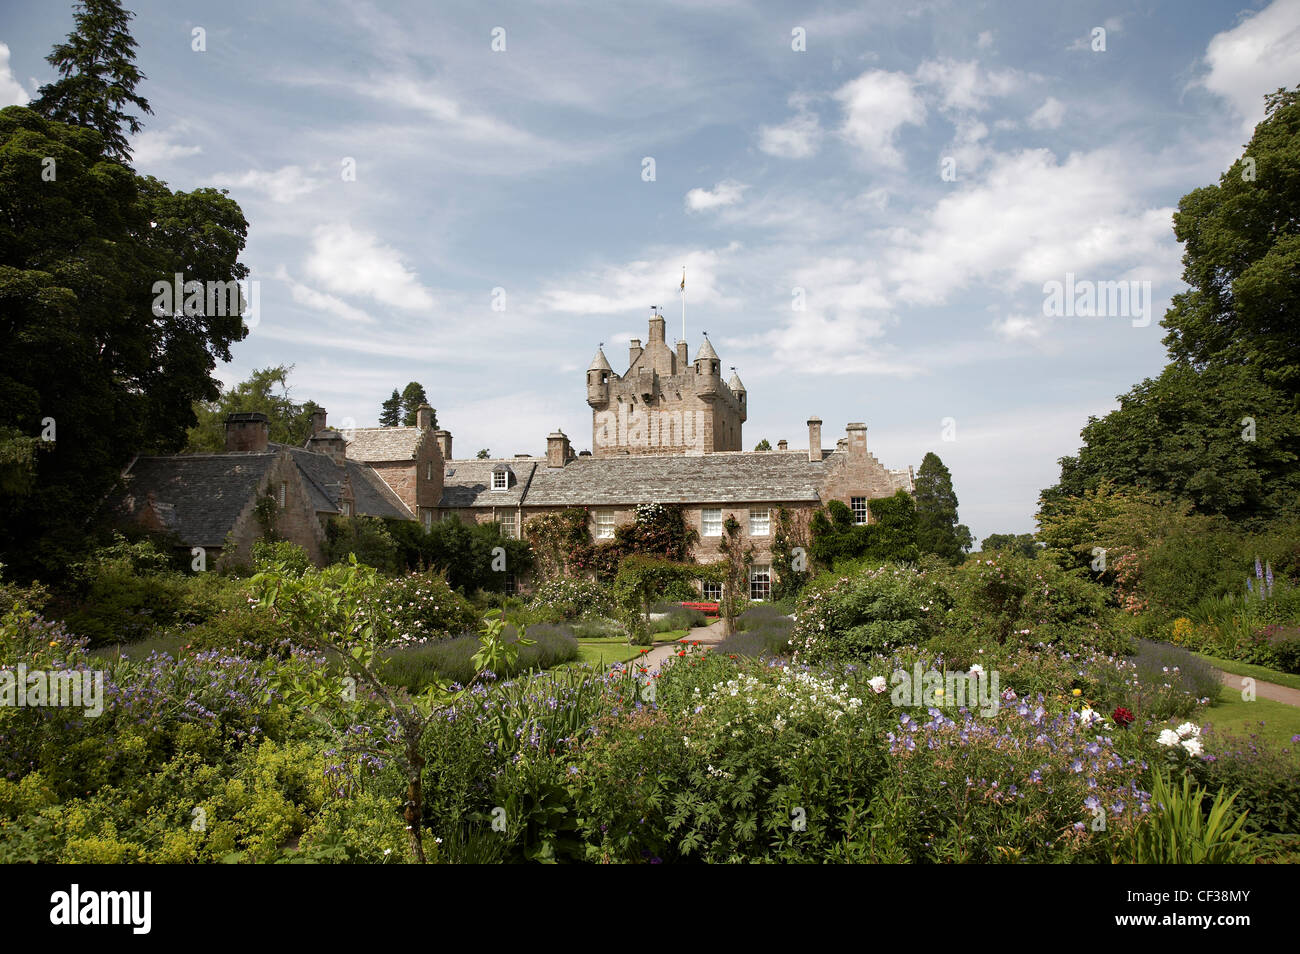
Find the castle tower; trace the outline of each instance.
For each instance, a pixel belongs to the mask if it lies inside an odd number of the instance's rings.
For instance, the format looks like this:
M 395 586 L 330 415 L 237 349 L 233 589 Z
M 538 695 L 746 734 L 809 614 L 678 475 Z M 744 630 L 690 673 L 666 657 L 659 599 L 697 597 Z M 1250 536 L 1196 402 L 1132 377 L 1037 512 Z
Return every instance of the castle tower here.
M 721 361 L 707 337 L 692 364 L 688 364 L 686 342 L 678 342 L 675 349 L 666 342 L 664 317 L 652 312 L 644 347 L 638 338 L 629 350 L 629 368 L 623 376 L 613 373 L 602 350 L 598 350 L 587 372 L 587 400 L 593 411 L 592 456 L 672 454 L 700 454 L 741 449 L 741 426 L 747 417 L 746 392 L 734 373 L 730 384 L 721 379 Z

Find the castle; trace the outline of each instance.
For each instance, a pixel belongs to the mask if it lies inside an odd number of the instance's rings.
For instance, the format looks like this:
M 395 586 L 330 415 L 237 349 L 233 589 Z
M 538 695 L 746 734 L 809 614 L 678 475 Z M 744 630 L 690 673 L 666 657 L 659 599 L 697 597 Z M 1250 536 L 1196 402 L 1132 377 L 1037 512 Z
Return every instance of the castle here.
M 856 522 L 869 523 L 868 500 L 914 489 L 912 468 L 888 470 L 868 451 L 866 423 L 849 423 L 833 449 L 822 448 L 822 419 L 807 419 L 807 448 L 791 449 L 783 438 L 772 451 L 743 451 L 742 427 L 747 417 L 747 392 L 736 373 L 723 382 L 720 359 L 706 337 L 692 363 L 684 341 L 669 349 L 662 315 L 651 316 L 646 346 L 632 339 L 627 373 L 616 375 L 600 347 L 586 373 L 587 401 L 592 410 L 592 449 L 578 453 L 560 429 L 547 436 L 545 455 L 482 460 L 454 458 L 450 431 L 432 428 L 432 408 L 419 408 L 415 427 L 358 428 L 344 433 L 328 427 L 324 410 L 317 413 L 304 448 L 270 443 L 268 421 L 262 414 L 235 414 L 228 417 L 226 453 L 135 458 L 123 473 L 127 490 L 116 505 L 123 516 L 215 556 L 232 549 L 242 557 L 263 532 L 258 502 L 268 496 L 274 501 L 276 533 L 303 545 L 314 562 L 322 563 L 326 524 L 332 518 L 363 515 L 420 521 L 427 527 L 442 519 L 498 523 L 506 536 L 519 537 L 531 517 L 568 508 L 585 508 L 595 540 L 612 540 L 619 525 L 633 520 L 639 503 L 678 504 L 699 536 L 695 558 L 703 563 L 718 559 L 723 521 L 731 515 L 741 524 L 742 540 L 755 548 L 749 591 L 754 599 L 765 598 L 771 585 L 771 545 L 777 507 L 787 509 L 796 525 L 806 527 L 812 513 L 835 498 L 849 507 Z

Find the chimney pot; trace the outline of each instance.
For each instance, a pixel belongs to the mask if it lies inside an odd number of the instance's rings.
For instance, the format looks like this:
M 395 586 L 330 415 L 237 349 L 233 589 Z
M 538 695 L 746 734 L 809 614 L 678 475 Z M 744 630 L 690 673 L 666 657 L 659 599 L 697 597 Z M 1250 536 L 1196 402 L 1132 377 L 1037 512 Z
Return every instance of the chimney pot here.
M 807 423 L 809 434 L 809 444 L 808 453 L 810 462 L 820 462 L 823 458 L 821 444 L 821 432 L 822 420 L 816 416 L 808 420 Z
M 784 451 L 788 450 L 788 440 L 782 439 L 778 441 L 778 451 Z
M 569 439 L 559 428 L 547 437 L 547 466 L 552 468 L 557 467 L 563 467 L 571 457 Z
M 417 407 L 416 425 L 419 430 L 423 431 L 428 429 L 432 426 L 433 410 L 426 402 Z
M 312 413 L 311 420 L 311 432 L 313 435 L 326 429 L 327 425 L 327 413 L 325 408 L 318 408 Z
M 444 429 L 434 430 L 434 436 L 437 442 L 441 456 L 445 462 L 452 460 L 452 436 L 450 432 Z
M 261 412 L 239 412 L 228 415 L 225 422 L 227 452 L 238 452 L 261 453 L 267 450 L 269 439 L 269 419 Z

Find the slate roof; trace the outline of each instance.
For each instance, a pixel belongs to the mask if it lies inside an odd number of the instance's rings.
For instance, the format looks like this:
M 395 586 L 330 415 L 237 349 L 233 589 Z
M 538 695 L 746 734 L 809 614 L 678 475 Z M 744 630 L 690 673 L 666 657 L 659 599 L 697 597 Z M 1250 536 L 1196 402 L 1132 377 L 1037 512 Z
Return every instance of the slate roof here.
M 349 459 L 366 462 L 401 461 L 414 459 L 419 445 L 421 430 L 416 427 L 383 427 L 379 428 L 358 428 L 353 430 L 347 445 L 347 455 Z
M 340 501 L 344 483 L 344 471 L 327 455 L 285 445 L 270 444 L 271 449 L 284 447 L 292 456 L 300 471 L 304 475 L 316 512 L 340 513 Z M 353 494 L 355 514 L 362 515 L 411 519 L 413 515 L 401 500 L 370 467 L 349 459 L 346 461 L 347 475 Z
M 371 467 L 348 459 L 347 465 L 351 486 L 353 491 L 355 512 L 360 515 L 364 515 L 413 519 L 414 515 L 406 505 Z
M 501 506 L 514 506 L 519 504 L 533 479 L 540 463 L 544 464 L 545 458 L 514 458 L 507 460 L 453 460 L 445 462 L 444 477 L 444 488 L 440 506 L 445 508 Z M 508 466 L 513 473 L 507 490 L 491 491 L 491 475 L 493 470 L 500 465 Z M 527 499 L 532 502 L 530 494 Z
M 666 455 L 660 456 L 580 457 L 561 468 L 538 467 L 526 492 L 525 503 L 531 506 L 632 505 L 649 502 L 672 503 L 718 503 L 819 501 L 818 488 L 835 453 L 816 463 L 808 461 L 806 451 L 753 453 L 727 452 L 698 456 Z
M 221 547 L 240 514 L 255 494 L 259 493 L 276 454 L 233 453 L 223 454 L 136 458 L 126 476 L 126 494 L 120 502 L 121 510 L 137 516 L 146 506 L 151 491 L 157 504 L 155 508 L 169 529 L 188 546 Z

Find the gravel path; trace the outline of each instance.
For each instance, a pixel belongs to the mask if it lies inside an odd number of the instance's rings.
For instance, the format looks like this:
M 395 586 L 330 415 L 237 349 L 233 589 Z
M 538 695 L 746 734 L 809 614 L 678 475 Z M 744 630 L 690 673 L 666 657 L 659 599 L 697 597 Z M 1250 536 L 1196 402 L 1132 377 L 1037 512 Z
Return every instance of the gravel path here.
M 1255 692 L 1257 697 L 1271 700 L 1295 706 L 1300 706 L 1300 690 L 1256 679 L 1254 683 Z M 1237 690 L 1243 689 L 1243 679 L 1254 677 L 1244 677 L 1236 674 L 1220 671 L 1220 679 L 1223 684 Z
M 634 660 L 633 663 L 646 665 L 651 672 L 657 672 L 664 661 L 675 655 L 680 648 L 678 643 L 669 643 L 654 647 L 651 652 Z M 723 640 L 722 629 L 723 621 L 719 620 L 707 626 L 692 628 L 683 639 L 689 642 L 698 641 L 703 645 L 715 645 Z

